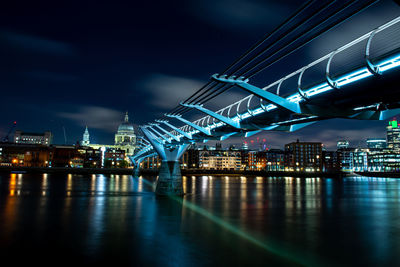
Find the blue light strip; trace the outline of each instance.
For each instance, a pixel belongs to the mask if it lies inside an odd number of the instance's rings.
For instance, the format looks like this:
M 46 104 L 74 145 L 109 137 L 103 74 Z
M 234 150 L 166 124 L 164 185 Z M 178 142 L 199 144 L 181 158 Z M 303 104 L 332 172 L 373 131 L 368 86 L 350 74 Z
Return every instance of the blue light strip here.
M 365 67 L 364 67 L 345 75 L 339 77 L 336 82 L 339 87 L 350 84 L 355 82 L 372 76 L 373 74 Z M 381 73 L 387 72 L 389 70 L 400 67 L 400 53 L 387 59 L 382 60 L 376 65 Z M 304 91 L 307 97 L 311 97 L 334 89 L 325 82 Z M 253 116 L 267 112 L 277 109 L 277 106 L 273 104 L 269 104 L 264 108 L 259 107 L 251 111 Z M 296 93 L 286 98 L 288 100 L 292 102 L 297 103 L 304 101 L 304 99 L 297 93 Z M 238 116 L 233 117 L 232 120 L 239 122 L 252 116 L 249 112 L 245 112 L 245 113 Z M 213 130 L 222 126 L 226 124 L 220 122 L 218 123 L 214 123 L 205 127 L 206 129 Z M 317 116 L 312 116 L 306 118 L 294 120 L 285 121 L 273 123 L 270 125 L 274 125 L 293 122 L 306 119 L 314 118 Z M 199 133 L 198 129 L 188 132 L 193 135 Z M 180 138 L 183 138 L 183 135 L 176 135 Z M 355 108 L 354 110 L 365 108 L 363 107 L 359 108 Z M 146 149 L 150 149 L 147 146 Z

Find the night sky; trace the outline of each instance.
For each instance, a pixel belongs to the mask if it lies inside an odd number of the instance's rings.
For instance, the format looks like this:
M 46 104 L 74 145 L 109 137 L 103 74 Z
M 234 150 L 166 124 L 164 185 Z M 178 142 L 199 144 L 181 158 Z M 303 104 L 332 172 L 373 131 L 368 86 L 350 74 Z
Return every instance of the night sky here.
M 301 1 L 215 0 L 187 0 L 181 1 L 10 1 L 3 3 L 0 12 L 0 78 L 1 98 L 0 137 L 5 135 L 13 121 L 17 121 L 19 130 L 38 132 L 49 130 L 54 133 L 54 143 L 64 144 L 63 126 L 66 131 L 67 143 L 74 143 L 82 138 L 85 124 L 89 127 L 92 143 L 113 143 L 114 134 L 123 117 L 125 111 L 129 111 L 131 121 L 138 125 L 157 119 L 206 83 L 211 75 L 222 70 L 253 44 L 279 24 L 299 7 Z M 361 14 L 320 38 L 265 76 L 265 84 L 272 82 L 353 39 L 400 15 L 400 6 L 393 1 L 381 1 Z M 284 144 L 298 139 L 306 141 L 323 141 L 328 148 L 334 148 L 337 139 L 349 139 L 353 146 L 363 146 L 367 137 L 384 137 L 386 122 L 356 121 L 339 120 L 335 119 L 318 123 L 294 133 L 265 132 L 251 138 L 266 138 L 269 147 L 280 147 Z M 232 91 L 214 103 L 210 103 L 211 107 L 229 104 L 242 96 L 242 92 Z M 245 139 L 237 138 L 225 142 L 240 143 Z

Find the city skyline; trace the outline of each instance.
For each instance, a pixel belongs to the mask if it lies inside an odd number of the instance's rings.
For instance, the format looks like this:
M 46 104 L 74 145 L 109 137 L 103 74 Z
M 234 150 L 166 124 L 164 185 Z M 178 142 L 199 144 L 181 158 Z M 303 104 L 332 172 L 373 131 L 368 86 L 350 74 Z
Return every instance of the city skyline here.
M 222 10 L 209 8 L 208 4 L 197 1 L 190 1 L 185 3 L 161 4 L 155 12 L 150 5 L 143 3 L 139 6 L 122 4 L 110 7 L 104 4 L 77 6 L 73 4 L 53 9 L 47 2 L 36 6 L 28 5 L 21 7 L 11 3 L 3 10 L 0 35 L 2 41 L 3 60 L 0 64 L 3 74 L 0 80 L 7 102 L 1 107 L 3 116 L 0 125 L 0 133 L 3 137 L 14 120 L 18 122 L 17 128 L 24 131 L 53 131 L 55 143 L 63 143 L 65 128 L 68 144 L 80 140 L 86 124 L 100 144 L 110 141 L 118 125 L 123 119 L 123 112 L 128 110 L 137 125 L 158 117 L 175 106 L 183 98 L 199 88 L 213 72 L 218 72 L 265 33 L 271 30 L 298 7 L 297 1 L 262 3 L 258 1 L 236 1 L 238 5 L 230 5 Z M 294 133 L 262 133 L 254 137 L 266 138 L 271 147 L 280 147 L 284 143 L 298 139 L 308 141 L 319 140 L 331 148 L 338 139 L 348 139 L 356 144 L 364 141 L 363 135 L 373 137 L 384 131 L 385 122 L 348 121 L 335 119 L 309 126 Z M 290 59 L 290 72 L 299 64 L 313 59 L 356 36 L 393 18 L 399 7 L 392 1 L 378 4 L 352 19 L 352 26 L 342 26 L 317 40 L 318 49 L 312 46 L 299 52 L 302 60 Z M 275 73 L 264 80 L 272 81 L 289 70 L 278 63 Z M 230 103 L 243 95 L 233 90 L 220 105 Z M 240 7 L 254 10 L 251 18 L 238 15 L 237 11 Z M 35 11 L 40 12 L 42 20 L 30 20 Z M 243 142 L 242 138 L 232 139 L 224 142 L 238 144 Z M 71 24 L 63 21 L 72 14 L 77 16 Z M 131 16 L 130 8 L 143 11 Z M 342 37 L 332 42 L 332 37 L 338 36 L 339 31 Z M 218 0 L 215 5 L 224 5 L 224 0 Z M 269 14 L 272 19 L 265 21 L 265 14 Z M 106 23 L 102 20 L 105 14 L 108 19 Z M 245 28 L 246 34 L 237 34 Z M 100 31 L 99 26 L 108 25 Z M 187 21 L 186 25 L 182 25 L 181 21 Z M 206 11 L 207 18 L 201 15 Z M 207 61 L 205 56 L 213 59 Z

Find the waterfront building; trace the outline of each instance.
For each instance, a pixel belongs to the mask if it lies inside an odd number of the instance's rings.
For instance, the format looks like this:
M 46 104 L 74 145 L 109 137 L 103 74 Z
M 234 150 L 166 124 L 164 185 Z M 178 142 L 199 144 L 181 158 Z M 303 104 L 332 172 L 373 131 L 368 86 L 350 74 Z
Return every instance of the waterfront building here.
M 90 144 L 90 137 L 87 125 L 86 127 L 83 135 L 83 140 L 81 141 L 81 145 L 84 146 L 89 146 Z
M 343 171 L 348 172 L 352 172 L 354 167 L 354 149 L 352 148 L 345 148 L 347 149 L 342 148 L 344 149 L 339 149 L 338 148 L 337 153 L 339 164 L 339 168 Z
M 386 148 L 386 139 L 384 138 L 368 138 L 367 141 L 367 148 L 372 149 L 382 149 Z
M 201 169 L 214 170 L 238 170 L 242 169 L 241 158 L 241 152 L 232 150 L 200 150 L 199 153 L 199 166 Z
M 396 120 L 391 120 L 393 121 L 389 121 L 389 125 L 387 127 L 387 148 L 391 149 L 393 151 L 400 151 L 400 129 Z
M 400 170 L 400 153 L 398 153 L 390 151 L 372 151 L 368 156 L 368 169 L 366 169 L 370 172 L 399 172 Z
M 259 170 L 264 169 L 266 165 L 265 162 L 265 157 L 263 157 L 262 153 L 258 153 L 258 151 L 248 151 L 248 155 L 247 160 L 248 158 L 247 166 L 249 170 Z
M 120 149 L 113 148 L 109 148 L 104 151 L 104 167 L 108 168 L 113 167 L 120 168 L 127 167 L 128 163 L 129 162 L 125 161 L 125 151 Z
M 323 171 L 330 172 L 339 171 L 340 169 L 339 151 L 323 151 Z
M 129 122 L 129 119 L 128 112 L 126 112 L 124 120 L 124 122 L 119 125 L 117 133 L 115 135 L 115 148 L 121 149 L 125 151 L 127 156 L 130 156 L 134 154 L 136 146 L 136 137 L 134 129 L 134 125 Z
M 297 142 L 290 143 L 285 145 L 285 171 L 322 171 L 323 167 L 322 150 L 323 145 L 319 142 L 301 142 L 300 143 L 298 139 Z
M 199 150 L 195 144 L 192 144 L 185 152 L 182 157 L 181 162 L 181 168 L 186 169 L 198 169 L 199 167 Z
M 278 171 L 283 171 L 284 169 L 284 151 L 279 149 L 270 149 L 272 150 L 264 151 L 250 151 L 246 152 L 248 155 L 247 169 L 254 170 Z
M 43 133 L 37 133 L 25 132 L 18 130 L 16 130 L 14 136 L 14 143 L 19 144 L 32 144 L 49 146 L 52 142 L 52 134 L 49 130 Z
M 353 171 L 360 172 L 367 171 L 368 169 L 368 159 L 369 149 L 366 149 L 358 148 L 354 150 L 353 155 Z
M 337 142 L 337 149 L 345 149 L 349 147 L 349 141 L 345 140 L 340 140 L 338 141 Z
M 158 169 L 161 165 L 161 161 L 162 161 L 160 157 L 158 156 L 153 156 L 151 157 L 145 158 L 140 164 L 140 168 L 147 169 Z

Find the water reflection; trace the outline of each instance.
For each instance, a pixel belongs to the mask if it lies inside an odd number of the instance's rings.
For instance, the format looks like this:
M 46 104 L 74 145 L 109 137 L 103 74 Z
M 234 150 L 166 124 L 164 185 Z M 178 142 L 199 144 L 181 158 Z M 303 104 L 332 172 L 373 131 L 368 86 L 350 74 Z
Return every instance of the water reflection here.
M 0 174 L 0 247 L 16 251 L 23 242 L 32 252 L 44 247 L 48 249 L 69 250 L 70 255 L 82 255 L 90 262 L 116 257 L 128 263 L 152 263 L 156 265 L 168 265 L 247 264 L 279 263 L 283 260 L 294 260 L 306 264 L 342 264 L 357 265 L 368 264 L 399 265 L 397 254 L 400 249 L 400 240 L 394 237 L 400 234 L 400 229 L 397 222 L 400 218 L 400 179 L 354 177 L 342 179 L 281 177 L 183 176 L 184 197 L 169 199 L 155 197 L 153 193 L 155 177 L 134 177 L 127 175 L 66 175 Z M 64 241 L 54 243 L 54 239 Z

